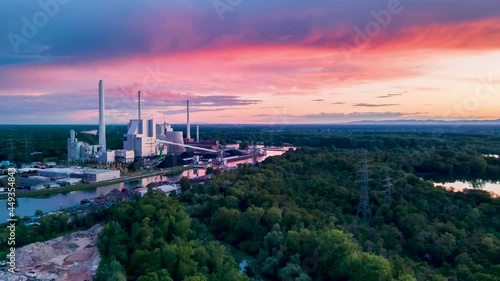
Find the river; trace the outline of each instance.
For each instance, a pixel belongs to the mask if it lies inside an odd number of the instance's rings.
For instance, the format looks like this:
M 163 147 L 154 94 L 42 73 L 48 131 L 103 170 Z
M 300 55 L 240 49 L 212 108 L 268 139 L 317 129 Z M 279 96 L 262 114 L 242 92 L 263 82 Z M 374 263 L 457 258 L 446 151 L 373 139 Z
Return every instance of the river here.
M 94 189 L 80 190 L 67 193 L 62 193 L 39 197 L 25 197 L 17 198 L 19 204 L 16 208 L 15 212 L 19 217 L 29 216 L 33 216 L 37 210 L 42 210 L 44 213 L 58 210 L 62 208 L 67 208 L 79 205 L 81 200 L 100 196 L 108 193 L 115 188 L 120 190 L 124 189 L 132 189 L 138 186 L 145 186 L 152 182 L 158 182 L 163 181 L 176 182 L 182 177 L 187 177 L 192 178 L 205 175 L 205 169 L 191 169 L 183 172 L 182 174 L 174 176 L 155 176 L 100 187 Z M 9 217 L 6 209 L 7 205 L 7 200 L 3 198 L 0 202 L 0 207 L 3 210 L 0 214 L 0 221 L 5 222 Z M 285 151 L 268 151 L 266 156 L 257 157 L 257 161 L 262 162 L 266 157 L 281 155 Z M 245 163 L 252 163 L 253 158 L 241 160 L 227 163 L 230 167 Z

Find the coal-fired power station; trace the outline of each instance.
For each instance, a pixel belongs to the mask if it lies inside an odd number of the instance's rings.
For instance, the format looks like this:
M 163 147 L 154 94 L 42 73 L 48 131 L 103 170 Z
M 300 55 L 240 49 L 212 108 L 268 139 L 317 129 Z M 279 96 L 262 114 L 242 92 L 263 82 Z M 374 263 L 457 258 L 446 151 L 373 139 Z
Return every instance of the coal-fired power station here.
M 105 102 L 103 85 L 103 81 L 101 79 L 99 82 L 99 131 L 98 129 L 99 137 L 99 143 L 101 153 L 106 151 L 106 134 L 105 113 Z
M 191 139 L 190 128 L 190 111 L 189 100 L 187 100 L 187 118 L 186 139 L 190 140 Z
M 186 100 L 186 134 L 184 137 L 182 131 L 174 131 L 170 125 L 166 122 L 156 124 L 153 118 L 143 119 L 141 104 L 141 92 L 137 91 L 137 119 L 130 119 L 127 126 L 127 131 L 123 136 L 123 150 L 108 150 L 106 142 L 106 118 L 104 82 L 100 80 L 98 86 L 99 113 L 98 140 L 98 145 L 91 145 L 82 141 L 78 141 L 77 134 L 74 130 L 70 130 L 70 136 L 67 141 L 68 157 L 68 162 L 83 161 L 93 161 L 106 164 L 116 162 L 129 163 L 135 160 L 147 160 L 150 162 L 161 161 L 166 154 L 172 154 L 179 155 L 186 152 L 186 147 L 190 148 L 191 150 L 217 152 L 218 144 L 204 143 L 200 143 L 199 132 L 199 126 L 196 126 L 196 140 L 191 138 L 190 110 L 190 101 Z

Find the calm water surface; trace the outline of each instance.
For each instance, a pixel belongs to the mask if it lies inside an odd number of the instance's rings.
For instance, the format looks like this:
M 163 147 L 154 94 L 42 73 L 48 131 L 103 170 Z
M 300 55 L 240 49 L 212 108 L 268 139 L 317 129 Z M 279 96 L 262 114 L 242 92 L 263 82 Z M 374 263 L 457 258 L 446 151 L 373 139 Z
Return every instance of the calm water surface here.
M 465 189 L 473 189 L 475 188 L 495 193 L 498 196 L 500 196 L 500 182 L 485 181 L 479 180 L 475 182 L 465 181 L 446 182 L 442 183 L 434 183 L 435 186 L 443 186 L 447 188 L 451 188 L 455 190 L 456 191 L 461 191 Z
M 37 210 L 41 210 L 45 212 L 55 211 L 61 208 L 67 208 L 79 205 L 81 200 L 100 196 L 108 193 L 115 188 L 120 190 L 125 189 L 132 189 L 138 186 L 145 186 L 149 183 L 163 181 L 176 182 L 182 177 L 187 177 L 192 178 L 205 175 L 205 169 L 192 169 L 183 172 L 182 174 L 175 176 L 156 176 L 120 183 L 100 187 L 93 189 L 74 191 L 63 194 L 57 194 L 41 197 L 23 197 L 17 199 L 19 204 L 15 211 L 17 215 L 21 217 L 28 216 L 33 216 Z M 7 200 L 3 198 L 0 202 L 0 222 L 4 222 L 8 219 L 7 204 Z M 283 151 L 268 151 L 266 156 L 258 157 L 259 162 L 270 156 L 274 156 L 283 154 Z M 252 163 L 253 158 L 228 163 L 228 166 L 236 166 L 239 164 L 248 163 Z

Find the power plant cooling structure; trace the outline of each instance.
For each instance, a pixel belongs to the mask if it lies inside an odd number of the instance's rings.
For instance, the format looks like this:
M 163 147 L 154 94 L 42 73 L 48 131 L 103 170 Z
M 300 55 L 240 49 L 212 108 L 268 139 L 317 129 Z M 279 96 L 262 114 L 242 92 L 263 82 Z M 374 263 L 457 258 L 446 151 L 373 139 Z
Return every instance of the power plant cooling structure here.
M 105 119 L 105 103 L 103 86 L 103 82 L 101 79 L 99 82 L 99 141 L 100 151 L 106 151 L 106 138 Z

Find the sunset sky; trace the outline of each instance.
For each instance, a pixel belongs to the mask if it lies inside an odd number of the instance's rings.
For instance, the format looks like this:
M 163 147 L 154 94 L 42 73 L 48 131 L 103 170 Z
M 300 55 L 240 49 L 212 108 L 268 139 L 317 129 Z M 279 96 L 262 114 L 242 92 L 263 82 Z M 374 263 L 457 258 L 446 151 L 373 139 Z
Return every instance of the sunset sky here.
M 500 119 L 500 2 L 496 0 L 382 0 L 265 0 L 152 0 L 148 1 L 130 0 L 111 1 L 95 0 L 7 0 L 0 3 L 0 124 L 92 124 L 98 121 L 98 80 L 104 80 L 108 123 L 123 124 L 136 116 L 137 90 L 142 90 L 144 115 L 162 122 L 164 114 L 169 123 L 185 122 L 185 100 L 191 100 L 192 123 L 252 123 L 275 124 L 306 123 L 333 123 L 366 120 L 424 119 Z

